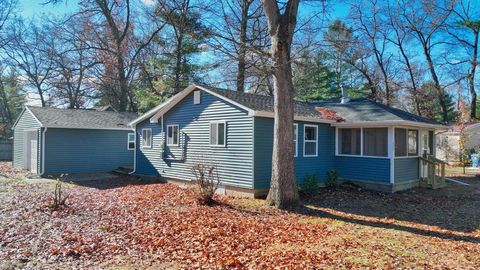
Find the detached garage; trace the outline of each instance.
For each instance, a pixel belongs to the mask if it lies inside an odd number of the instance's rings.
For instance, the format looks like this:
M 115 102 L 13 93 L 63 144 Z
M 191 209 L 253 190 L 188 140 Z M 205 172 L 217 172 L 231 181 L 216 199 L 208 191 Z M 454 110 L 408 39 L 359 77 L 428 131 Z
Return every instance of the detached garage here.
M 14 167 L 27 169 L 36 174 L 44 176 L 66 173 L 91 173 L 112 171 L 120 167 L 132 166 L 134 161 L 135 138 L 134 131 L 127 125 L 138 116 L 132 113 L 121 113 L 113 111 L 109 108 L 101 110 L 75 109 L 63 109 L 47 107 L 40 107 L 26 106 L 14 125 L 14 150 L 13 163 Z

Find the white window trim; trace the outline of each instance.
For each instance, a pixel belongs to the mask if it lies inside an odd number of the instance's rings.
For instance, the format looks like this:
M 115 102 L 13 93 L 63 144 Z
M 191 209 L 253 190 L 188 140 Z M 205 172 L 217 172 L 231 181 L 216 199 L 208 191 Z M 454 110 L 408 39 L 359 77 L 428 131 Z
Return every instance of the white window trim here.
M 131 132 L 127 134 L 127 149 L 130 150 L 135 150 L 136 146 L 136 144 L 135 133 L 133 132 Z M 133 135 L 133 139 L 134 147 L 132 148 L 130 148 L 130 135 Z
M 201 103 L 201 91 L 199 90 L 194 90 L 193 95 L 194 95 L 193 102 L 194 105 L 197 105 Z
M 303 139 L 304 137 L 303 144 L 303 156 L 306 157 L 317 157 L 318 155 L 318 132 L 319 130 L 318 125 L 304 124 Z M 308 127 L 314 127 L 316 130 L 316 134 L 315 132 L 316 137 L 315 140 L 306 140 L 305 137 L 305 129 Z M 305 152 L 305 144 L 308 142 L 315 142 L 316 147 L 315 148 L 315 155 L 306 155 Z
M 227 122 L 225 121 L 210 121 L 209 124 L 209 145 L 212 147 L 220 147 L 225 148 L 227 144 Z M 211 143 L 212 125 L 213 124 L 220 124 L 218 123 L 224 124 L 224 144 L 214 144 Z M 216 132 L 217 138 L 217 143 L 218 143 L 218 125 L 217 126 Z
M 143 128 L 142 131 L 142 148 L 152 148 L 153 135 L 152 130 L 151 128 Z M 149 130 L 150 132 L 150 136 L 149 145 L 144 144 L 143 142 L 147 141 L 145 140 L 144 131 L 148 131 Z
M 406 130 L 406 155 L 398 156 L 394 155 L 394 158 L 397 159 L 416 158 L 417 158 L 420 156 L 419 141 L 420 133 L 421 133 L 419 129 L 415 129 L 399 127 L 395 127 L 394 129 L 394 133 L 396 129 L 402 129 Z M 417 154 L 413 155 L 410 155 L 409 152 L 409 139 L 408 132 L 410 131 L 417 131 Z M 395 140 L 394 142 L 394 149 L 395 147 Z
M 335 132 L 336 141 L 335 144 L 335 154 L 336 156 L 347 157 L 366 158 L 387 159 L 391 159 L 388 155 L 388 143 L 389 145 L 388 136 L 388 132 L 387 135 L 387 156 L 372 156 L 364 155 L 363 129 L 365 128 L 351 127 L 336 127 Z M 340 154 L 339 152 L 339 148 L 338 146 L 340 138 L 339 135 L 339 129 L 360 129 L 360 151 L 361 155 L 344 154 Z M 378 127 L 366 127 L 367 129 L 370 128 L 387 128 L 387 131 L 389 127 L 386 127 L 380 126 Z M 412 157 L 414 156 L 409 156 Z
M 295 152 L 294 157 L 298 157 L 298 123 L 294 123 L 295 133 L 296 137 L 295 135 L 295 141 L 294 139 L 295 145 Z
M 180 138 L 180 132 L 179 125 L 177 124 L 173 124 L 175 125 L 167 125 L 166 138 L 166 145 L 169 146 L 179 146 Z M 172 144 L 168 143 L 168 139 L 169 129 L 171 127 L 177 127 L 177 141 L 176 145 L 175 143 Z M 172 135 L 173 137 L 173 132 Z M 173 138 L 172 139 L 173 141 Z

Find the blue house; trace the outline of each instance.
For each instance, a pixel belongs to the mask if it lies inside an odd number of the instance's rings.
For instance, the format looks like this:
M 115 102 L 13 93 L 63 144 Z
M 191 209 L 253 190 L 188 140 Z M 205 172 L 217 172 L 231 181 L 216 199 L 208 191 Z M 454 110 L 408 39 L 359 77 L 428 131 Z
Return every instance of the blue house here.
M 238 193 L 260 196 L 267 192 L 270 184 L 273 141 L 273 97 L 264 96 L 198 85 L 190 85 L 180 93 L 130 123 L 135 129 L 136 145 L 134 170 L 136 174 L 161 177 L 176 182 L 187 182 L 193 179 L 191 168 L 196 162 L 216 164 L 225 194 Z M 295 103 L 294 131 L 295 159 L 295 174 L 300 183 L 306 175 L 315 174 L 319 180 L 324 181 L 328 170 L 338 170 L 340 179 L 352 181 L 368 188 L 391 192 L 418 186 L 420 177 L 420 158 L 425 152 L 429 155 L 435 155 L 434 140 L 436 130 L 444 127 L 435 121 L 424 118 L 365 99 L 349 100 L 345 98 L 340 102 Z
M 14 125 L 14 148 L 13 163 L 14 167 L 27 169 L 35 174 L 45 176 L 67 173 L 85 173 L 108 172 L 123 166 L 133 166 L 134 151 L 135 147 L 134 132 L 128 124 L 139 116 L 131 113 L 121 113 L 113 111 L 108 107 L 97 110 L 75 109 L 63 109 L 47 107 L 40 107 L 26 106 L 21 113 Z

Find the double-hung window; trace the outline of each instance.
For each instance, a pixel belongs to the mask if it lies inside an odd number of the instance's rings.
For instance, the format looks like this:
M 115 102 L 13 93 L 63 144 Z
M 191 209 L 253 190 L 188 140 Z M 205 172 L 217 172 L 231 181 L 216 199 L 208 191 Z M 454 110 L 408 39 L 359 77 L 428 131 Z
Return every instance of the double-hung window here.
M 210 135 L 209 139 L 210 141 L 210 145 L 215 146 L 221 146 L 225 147 L 226 143 L 226 122 L 211 122 L 210 125 Z
M 135 148 L 135 133 L 128 133 L 128 150 L 134 150 Z
M 304 157 L 316 157 L 318 154 L 318 126 L 314 125 L 309 125 L 305 124 L 304 127 Z
M 418 130 L 412 130 L 399 128 L 395 128 L 395 157 L 410 156 L 414 156 L 418 155 Z
M 142 129 L 142 147 L 145 148 L 151 148 L 152 146 L 152 130 L 149 128 L 145 128 L 147 129 Z
M 298 124 L 294 124 L 294 140 L 293 138 L 294 144 L 294 157 L 297 157 L 298 155 Z
M 179 126 L 177 125 L 168 125 L 167 128 L 167 146 L 178 146 L 179 144 Z

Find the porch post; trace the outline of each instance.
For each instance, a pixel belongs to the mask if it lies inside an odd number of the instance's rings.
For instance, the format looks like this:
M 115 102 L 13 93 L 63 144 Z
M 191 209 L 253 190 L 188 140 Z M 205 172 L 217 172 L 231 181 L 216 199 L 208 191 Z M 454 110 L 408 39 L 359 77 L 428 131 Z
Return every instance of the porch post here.
M 390 183 L 393 184 L 394 182 L 394 147 L 395 149 L 394 127 L 388 127 L 388 156 L 390 160 Z

